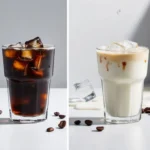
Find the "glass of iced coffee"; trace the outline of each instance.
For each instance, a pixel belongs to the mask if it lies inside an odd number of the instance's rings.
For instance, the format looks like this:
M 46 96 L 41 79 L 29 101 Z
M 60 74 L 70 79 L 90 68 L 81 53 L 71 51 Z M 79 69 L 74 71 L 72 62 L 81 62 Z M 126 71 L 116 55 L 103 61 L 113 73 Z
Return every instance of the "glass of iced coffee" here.
M 111 123 L 127 123 L 136 122 L 140 120 L 141 116 L 141 111 L 142 99 L 144 80 L 147 74 L 148 62 L 149 53 L 149 49 L 145 47 L 140 46 L 139 47 L 137 43 L 129 41 L 125 41 L 121 42 L 115 42 L 108 46 L 103 46 L 99 48 L 97 48 L 97 57 L 99 74 L 101 78 L 102 87 L 103 93 L 104 105 L 105 111 L 104 113 L 105 121 Z
M 39 37 L 33 39 L 25 42 L 24 44 L 20 43 L 2 46 L 3 58 L 4 68 L 4 72 L 7 82 L 8 91 L 9 99 L 9 105 L 10 117 L 13 121 L 17 121 L 22 123 L 35 122 L 41 121 L 47 119 L 49 93 L 51 77 L 53 76 L 54 60 L 54 56 L 55 50 L 54 46 L 45 44 L 45 46 Z

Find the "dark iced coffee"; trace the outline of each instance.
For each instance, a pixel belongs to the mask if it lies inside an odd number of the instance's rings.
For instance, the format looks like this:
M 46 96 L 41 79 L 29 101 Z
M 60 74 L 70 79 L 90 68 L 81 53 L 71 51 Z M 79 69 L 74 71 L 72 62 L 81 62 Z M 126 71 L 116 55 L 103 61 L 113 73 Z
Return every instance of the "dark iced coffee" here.
M 42 120 L 46 119 L 49 93 L 50 84 L 50 80 L 53 74 L 54 62 L 54 47 L 49 45 L 44 45 L 39 37 L 34 38 L 34 39 L 27 41 L 23 44 L 19 42 L 20 43 L 9 45 L 3 46 L 3 52 L 4 72 L 6 79 L 7 77 L 8 91 L 9 92 L 10 112 L 11 117 L 13 120 L 24 121 L 35 121 Z

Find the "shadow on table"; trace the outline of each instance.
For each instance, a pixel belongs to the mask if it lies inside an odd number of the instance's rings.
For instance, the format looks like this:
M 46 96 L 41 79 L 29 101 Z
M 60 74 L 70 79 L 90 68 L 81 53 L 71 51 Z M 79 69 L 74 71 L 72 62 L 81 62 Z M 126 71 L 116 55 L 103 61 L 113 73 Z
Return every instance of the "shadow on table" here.
M 0 118 L 0 125 L 5 125 L 10 124 L 8 125 L 13 124 L 19 124 L 21 123 L 14 122 L 9 118 Z
M 80 126 L 81 125 L 82 126 L 86 126 L 84 122 L 86 121 L 84 120 L 89 120 L 93 121 L 93 125 L 106 125 L 106 124 L 103 117 L 99 118 L 100 117 L 72 117 L 70 118 L 69 119 L 69 125 L 76 125 L 73 123 L 77 120 L 80 120 L 81 122 Z
M 39 123 L 45 121 L 43 120 L 42 120 L 38 122 L 29 122 L 31 123 L 27 122 L 21 123 L 16 121 L 16 122 L 11 120 L 10 118 L 0 118 L 0 125 L 8 125 L 6 124 L 10 125 L 13 124 L 11 125 L 22 124 L 34 124 Z

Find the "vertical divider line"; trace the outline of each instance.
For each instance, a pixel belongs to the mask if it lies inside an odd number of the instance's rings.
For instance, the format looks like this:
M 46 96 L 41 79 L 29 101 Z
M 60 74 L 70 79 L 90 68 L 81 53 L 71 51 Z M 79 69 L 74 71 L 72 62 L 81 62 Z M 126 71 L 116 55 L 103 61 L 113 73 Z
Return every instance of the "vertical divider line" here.
M 66 114 L 67 118 L 66 117 L 67 120 L 67 143 L 66 141 L 67 145 L 67 150 L 69 150 L 69 0 L 65 0 L 67 1 L 67 12 L 66 10 L 67 16 L 67 116 Z

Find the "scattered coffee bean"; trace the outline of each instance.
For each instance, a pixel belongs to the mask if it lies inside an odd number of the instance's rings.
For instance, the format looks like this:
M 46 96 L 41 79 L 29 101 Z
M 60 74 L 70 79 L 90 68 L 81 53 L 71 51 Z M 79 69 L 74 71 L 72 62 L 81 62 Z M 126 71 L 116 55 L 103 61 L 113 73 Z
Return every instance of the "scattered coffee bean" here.
M 59 115 L 60 120 L 61 119 L 63 119 L 67 116 L 63 115 Z
M 2 110 L 0 110 L 0 114 L 2 114 Z
M 54 131 L 54 128 L 52 127 L 48 127 L 50 128 L 46 128 L 48 129 L 45 131 L 50 132 Z
M 97 128 L 96 126 L 97 131 L 99 131 L 99 132 L 104 130 L 104 127 L 102 126 L 98 126 Z
M 59 116 L 60 113 L 58 112 L 54 112 L 55 117 L 56 116 Z
M 144 113 L 144 109 L 142 107 L 142 113 Z
M 62 121 L 60 121 L 60 123 L 58 125 L 60 129 L 63 129 L 66 125 L 66 121 L 64 120 Z
M 146 107 L 144 110 L 145 113 L 150 113 L 150 107 Z
M 88 126 L 90 126 L 94 123 L 90 120 L 85 120 L 85 124 Z
M 77 120 L 73 123 L 76 125 L 80 125 L 81 121 L 79 120 Z

